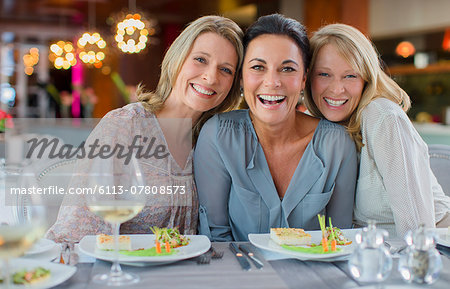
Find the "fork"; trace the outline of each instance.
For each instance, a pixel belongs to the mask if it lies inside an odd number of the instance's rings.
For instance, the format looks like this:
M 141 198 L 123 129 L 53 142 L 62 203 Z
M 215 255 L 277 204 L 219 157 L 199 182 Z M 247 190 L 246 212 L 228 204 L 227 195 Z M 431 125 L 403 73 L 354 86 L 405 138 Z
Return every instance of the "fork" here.
M 404 244 L 400 246 L 396 247 L 391 245 L 391 244 L 386 241 L 384 243 L 387 248 L 391 254 L 391 255 L 398 254 L 402 253 L 408 246 Z
M 210 251 L 212 252 L 211 257 L 213 259 L 221 259 L 223 257 L 224 253 L 224 251 L 218 251 L 213 247 L 211 245 Z
M 211 247 L 209 250 L 196 258 L 197 264 L 201 265 L 206 264 L 210 264 L 212 253 Z

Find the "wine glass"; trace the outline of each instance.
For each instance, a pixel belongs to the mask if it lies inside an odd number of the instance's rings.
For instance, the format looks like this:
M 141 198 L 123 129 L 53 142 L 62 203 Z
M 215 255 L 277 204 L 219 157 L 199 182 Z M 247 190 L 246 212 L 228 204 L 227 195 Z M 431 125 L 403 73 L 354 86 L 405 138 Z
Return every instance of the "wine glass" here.
M 21 256 L 39 239 L 43 236 L 47 227 L 47 211 L 41 195 L 37 193 L 38 186 L 36 182 L 35 174 L 30 170 L 26 169 L 20 173 L 19 181 L 13 186 L 6 186 L 5 199 L 6 205 L 12 205 L 17 206 L 17 213 L 13 221 L 6 225 L 0 225 L 0 259 L 3 259 L 4 266 L 3 273 L 5 287 L 9 289 L 11 273 L 9 266 L 9 259 Z M 13 189 L 19 190 L 23 193 L 17 195 L 13 193 Z M 6 177 L 5 181 L 9 182 Z
M 119 169 L 115 168 L 113 172 L 105 172 L 106 166 L 101 164 L 101 161 L 97 162 L 95 171 L 89 175 L 89 187 L 96 188 L 96 192 L 85 196 L 87 205 L 90 211 L 101 217 L 105 221 L 111 224 L 113 228 L 114 244 L 114 253 L 113 262 L 109 274 L 98 274 L 93 277 L 93 282 L 110 286 L 121 286 L 136 283 L 141 279 L 137 275 L 123 272 L 118 261 L 119 255 L 119 234 L 120 224 L 130 220 L 136 216 L 143 208 L 146 200 L 145 195 L 142 189 L 144 184 L 142 174 L 137 160 L 133 157 L 130 163 L 121 165 Z

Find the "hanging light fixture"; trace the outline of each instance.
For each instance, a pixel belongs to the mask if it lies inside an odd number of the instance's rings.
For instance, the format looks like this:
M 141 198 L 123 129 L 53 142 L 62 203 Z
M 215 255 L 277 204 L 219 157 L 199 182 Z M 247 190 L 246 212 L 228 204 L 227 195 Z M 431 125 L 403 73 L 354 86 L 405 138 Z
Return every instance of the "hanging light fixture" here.
M 24 70 L 25 74 L 29 75 L 29 76 L 33 74 L 34 70 L 33 66 L 34 67 L 38 62 L 39 60 L 39 49 L 35 47 L 34 47 L 29 50 L 29 53 L 28 53 L 23 56 L 24 68 L 25 66 Z
M 80 50 L 78 55 L 81 61 L 87 64 L 92 64 L 96 67 L 100 68 L 102 62 L 105 58 L 105 52 L 102 51 L 106 47 L 106 43 L 100 35 L 100 34 L 96 32 L 91 34 L 86 32 L 77 40 L 77 45 Z
M 66 41 L 60 40 L 55 43 L 51 44 L 49 48 L 49 59 L 53 64 L 55 68 L 67 70 L 73 66 L 77 64 L 76 56 L 76 52 L 73 45 L 72 41 Z M 66 20 L 63 16 L 60 20 L 62 20 L 60 29 L 64 29 Z
M 57 69 L 64 69 L 66 70 L 77 63 L 75 56 L 75 51 L 72 42 L 68 41 L 62 41 L 62 40 L 50 45 L 50 52 L 49 58 Z
M 103 64 L 102 62 L 106 56 L 105 50 L 106 46 L 106 42 L 101 36 L 99 32 L 84 32 L 77 42 L 78 52 L 78 56 L 80 60 L 84 63 L 92 65 L 97 68 L 101 68 Z M 95 4 L 93 1 L 89 1 L 89 7 L 88 11 L 89 17 L 89 30 L 93 31 L 95 26 Z
M 450 51 L 450 28 L 448 28 L 445 30 L 444 39 L 443 37 L 442 47 L 444 51 Z
M 404 58 L 406 58 L 410 56 L 415 54 L 415 48 L 413 44 L 411 42 L 407 41 L 403 41 L 399 43 L 396 48 L 396 54 L 403 57 Z
M 129 0 L 129 9 L 131 13 L 128 13 L 123 20 L 118 23 L 115 36 L 115 40 L 119 49 L 123 52 L 132 54 L 141 52 L 146 47 L 150 37 L 155 34 L 155 30 L 149 21 L 145 19 L 142 14 L 136 12 L 136 5 L 135 0 Z

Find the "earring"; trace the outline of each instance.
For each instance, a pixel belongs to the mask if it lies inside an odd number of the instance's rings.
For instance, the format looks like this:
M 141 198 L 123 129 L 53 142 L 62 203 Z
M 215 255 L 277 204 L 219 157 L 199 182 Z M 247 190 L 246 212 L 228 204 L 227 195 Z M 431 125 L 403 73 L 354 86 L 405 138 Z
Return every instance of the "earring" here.
M 300 95 L 303 96 L 304 94 L 304 90 L 301 90 Z
M 242 86 L 240 89 L 240 96 L 243 97 L 244 97 L 244 94 Z

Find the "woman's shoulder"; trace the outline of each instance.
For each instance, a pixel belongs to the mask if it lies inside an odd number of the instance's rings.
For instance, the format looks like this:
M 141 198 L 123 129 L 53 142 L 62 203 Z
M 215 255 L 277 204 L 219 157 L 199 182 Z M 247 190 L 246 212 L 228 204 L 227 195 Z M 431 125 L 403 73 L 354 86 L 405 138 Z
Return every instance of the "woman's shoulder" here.
M 248 115 L 248 110 L 233 110 L 233 111 L 217 114 L 208 120 L 205 126 L 209 127 L 214 126 L 217 130 L 230 129 L 234 130 L 237 129 L 250 129 L 251 121 Z
M 313 139 L 313 143 L 317 150 L 322 150 L 328 152 L 331 150 L 338 150 L 343 151 L 349 149 L 353 150 L 355 147 L 353 140 L 350 137 L 345 127 L 339 124 L 329 121 L 325 119 L 321 119 L 316 129 Z
M 216 115 L 219 121 L 224 121 L 239 122 L 243 122 L 247 121 L 248 117 L 248 110 L 244 109 L 239 109 L 241 110 L 235 110 L 223 113 L 218 114 Z
M 105 115 L 105 118 L 119 117 L 122 118 L 130 118 L 147 117 L 151 115 L 154 115 L 150 112 L 146 111 L 143 105 L 139 102 L 134 102 L 136 103 L 131 103 L 124 106 L 120 108 L 115 109 L 109 112 Z
M 322 133 L 320 134 L 327 133 L 332 133 L 348 135 L 346 130 L 345 127 L 337 123 L 332 122 L 325 119 L 321 119 L 319 122 L 318 127 L 317 125 L 316 133 Z
M 392 115 L 398 116 L 402 116 L 405 114 L 400 105 L 386 98 L 380 97 L 370 102 L 362 112 L 363 117 L 366 116 L 376 115 L 376 116 L 380 117 Z
M 361 127 L 363 131 L 366 130 L 372 131 L 373 130 L 380 130 L 389 129 L 396 126 L 408 127 L 412 125 L 407 114 L 403 110 L 400 105 L 388 99 L 384 98 L 379 98 L 370 102 L 367 106 L 362 112 L 361 121 L 362 122 Z

